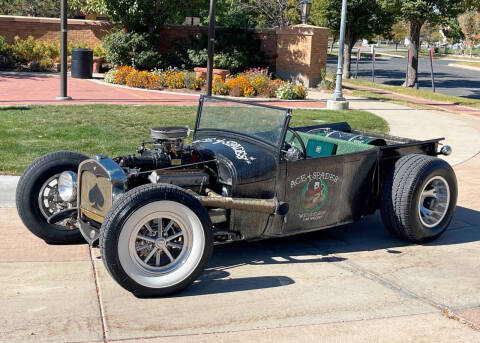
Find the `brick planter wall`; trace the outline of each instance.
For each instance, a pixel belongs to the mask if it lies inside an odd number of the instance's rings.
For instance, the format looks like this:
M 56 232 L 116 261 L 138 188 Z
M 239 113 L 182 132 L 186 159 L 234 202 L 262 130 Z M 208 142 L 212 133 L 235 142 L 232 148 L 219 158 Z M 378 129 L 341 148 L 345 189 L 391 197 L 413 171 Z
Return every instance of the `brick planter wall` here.
M 60 40 L 60 19 L 54 18 L 25 17 L 13 16 L 0 16 L 0 34 L 6 38 L 7 42 L 11 43 L 16 35 L 22 38 L 26 38 L 30 36 L 40 40 Z M 115 25 L 105 21 L 68 19 L 68 40 L 82 42 L 92 46 L 101 44 L 102 37 L 109 33 Z
M 302 82 L 307 86 L 315 86 L 320 80 L 321 70 L 325 68 L 327 56 L 329 29 L 308 25 L 295 25 L 295 26 L 273 29 L 250 29 L 261 42 L 260 48 L 266 55 L 266 64 L 283 79 Z M 11 43 L 16 35 L 25 38 L 30 35 L 37 39 L 46 40 L 59 40 L 60 28 L 60 19 L 54 18 L 22 17 L 10 16 L 0 16 L 0 35 L 4 36 Z M 100 44 L 102 37 L 111 32 L 115 25 L 105 21 L 68 19 L 68 40 L 82 42 L 92 46 Z M 169 55 L 179 44 L 188 45 L 190 38 L 207 33 L 207 27 L 197 26 L 165 25 L 160 28 L 158 49 L 161 55 Z

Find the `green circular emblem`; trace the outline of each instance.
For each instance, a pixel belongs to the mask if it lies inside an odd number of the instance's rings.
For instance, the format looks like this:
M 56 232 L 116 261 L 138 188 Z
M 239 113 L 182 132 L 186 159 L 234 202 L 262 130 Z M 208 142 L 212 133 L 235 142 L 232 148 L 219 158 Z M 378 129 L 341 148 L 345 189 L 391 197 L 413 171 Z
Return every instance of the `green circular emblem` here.
M 327 199 L 328 195 L 328 188 L 326 184 L 323 180 L 313 180 L 308 183 L 303 187 L 302 192 L 302 204 L 304 208 L 307 212 L 315 212 L 319 210 L 323 206 Z

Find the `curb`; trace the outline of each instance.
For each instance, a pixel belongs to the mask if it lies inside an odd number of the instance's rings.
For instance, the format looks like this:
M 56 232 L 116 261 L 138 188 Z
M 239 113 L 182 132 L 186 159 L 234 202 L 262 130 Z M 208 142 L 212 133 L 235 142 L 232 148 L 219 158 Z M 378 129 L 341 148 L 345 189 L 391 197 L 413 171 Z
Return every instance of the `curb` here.
M 102 80 L 96 79 L 87 79 L 88 81 L 102 85 L 106 86 L 126 89 L 145 92 L 165 94 L 196 97 L 198 98 L 204 93 L 194 93 L 178 92 L 163 90 L 159 90 L 140 88 L 133 87 L 122 85 L 108 83 Z M 274 98 L 266 98 L 254 97 L 250 98 L 246 97 L 239 97 L 219 95 L 214 96 L 217 97 L 227 99 L 238 100 L 246 102 L 289 102 L 293 103 L 298 102 L 298 103 L 311 102 L 317 102 L 321 103 L 326 101 L 322 101 L 314 99 L 308 99 L 300 100 L 298 99 L 294 100 L 290 100 Z

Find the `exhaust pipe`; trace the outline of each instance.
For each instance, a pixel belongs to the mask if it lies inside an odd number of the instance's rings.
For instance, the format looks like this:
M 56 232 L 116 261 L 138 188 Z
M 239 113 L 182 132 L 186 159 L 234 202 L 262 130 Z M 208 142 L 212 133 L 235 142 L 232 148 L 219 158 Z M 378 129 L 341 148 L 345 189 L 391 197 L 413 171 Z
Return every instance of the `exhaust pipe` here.
M 207 196 L 199 195 L 195 193 L 194 195 L 205 207 L 213 207 L 229 209 L 234 209 L 253 212 L 272 214 L 286 215 L 288 213 L 289 207 L 288 203 L 278 201 L 277 199 L 264 199 L 242 198 L 225 197 L 207 189 Z

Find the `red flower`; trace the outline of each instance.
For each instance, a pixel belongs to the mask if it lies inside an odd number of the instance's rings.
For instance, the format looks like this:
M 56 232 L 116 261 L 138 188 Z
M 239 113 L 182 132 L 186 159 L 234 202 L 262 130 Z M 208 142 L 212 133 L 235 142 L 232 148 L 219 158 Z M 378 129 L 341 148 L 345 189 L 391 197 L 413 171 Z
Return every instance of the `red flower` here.
M 127 33 L 127 28 L 123 28 L 123 32 L 126 33 Z

